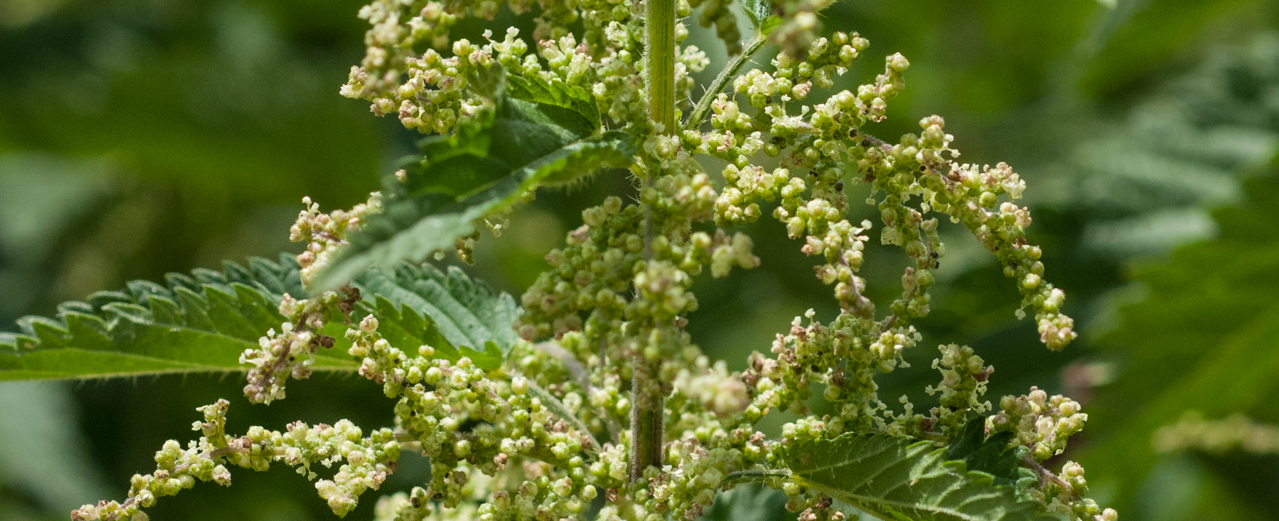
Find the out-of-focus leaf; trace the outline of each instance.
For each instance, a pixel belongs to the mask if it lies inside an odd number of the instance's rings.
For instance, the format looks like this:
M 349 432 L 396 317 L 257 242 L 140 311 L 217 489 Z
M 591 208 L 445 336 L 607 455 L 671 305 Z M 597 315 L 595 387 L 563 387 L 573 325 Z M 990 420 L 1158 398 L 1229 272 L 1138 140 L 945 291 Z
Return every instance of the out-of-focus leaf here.
M 1216 226 L 1207 216 L 1206 209 L 1242 201 L 1241 181 L 1261 171 L 1279 148 L 1279 107 L 1263 100 L 1260 93 L 1279 87 L 1279 40 L 1270 35 L 1257 38 L 1246 47 L 1222 49 L 1204 64 L 1157 89 L 1135 106 L 1123 120 L 1080 132 L 1085 137 L 1058 164 L 1043 167 L 1055 171 L 1030 194 L 1035 203 L 1088 214 L 1080 245 L 1086 250 L 1119 259 L 1164 254 L 1177 246 L 1215 236 Z
M 1119 18 L 1094 45 L 1095 58 L 1088 65 L 1081 82 L 1082 91 L 1092 95 L 1113 93 L 1154 72 L 1182 53 L 1188 42 L 1200 42 L 1213 24 L 1246 24 L 1249 17 L 1256 18 L 1257 12 L 1266 8 L 1268 3 L 1263 0 L 1123 0 L 1116 2 L 1116 8 L 1107 12 Z
M 48 238 L 69 224 L 76 214 L 86 211 L 88 204 L 98 201 L 111 192 L 108 164 L 104 161 L 82 161 L 42 154 L 2 154 L 0 158 L 0 224 L 0 248 L 13 248 L 6 256 L 23 263 L 36 262 L 43 258 L 54 245 Z
M 1121 258 L 1127 258 L 1166 251 L 1169 247 L 1188 242 L 1209 239 L 1216 235 L 1217 228 L 1208 211 L 1197 207 L 1186 207 L 1146 213 L 1127 218 L 1088 223 L 1083 230 L 1082 241 L 1095 251 Z
M 99 473 L 86 457 L 85 448 L 80 440 L 75 408 L 68 388 L 60 384 L 29 382 L 7 382 L 0 385 L 0 418 L 6 419 L 0 423 L 0 474 L 8 484 L 21 488 L 37 500 L 46 511 L 63 513 L 107 492 Z
M 1279 380 L 1279 349 L 1274 348 L 1279 334 L 1279 312 L 1274 296 L 1279 293 L 1279 180 L 1274 175 L 1251 180 L 1246 186 L 1247 204 L 1215 213 L 1221 237 L 1178 249 L 1168 263 L 1141 269 L 1135 278 L 1149 289 L 1145 301 L 1122 308 L 1117 325 L 1098 340 L 1123 367 L 1116 382 L 1100 389 L 1090 409 L 1089 432 L 1096 433 L 1092 446 L 1083 459 L 1091 475 L 1102 476 L 1093 483 L 1117 488 L 1121 507 L 1130 500 L 1156 460 L 1150 441 L 1155 429 L 1175 422 L 1186 410 L 1197 410 L 1210 417 L 1243 411 L 1271 399 Z

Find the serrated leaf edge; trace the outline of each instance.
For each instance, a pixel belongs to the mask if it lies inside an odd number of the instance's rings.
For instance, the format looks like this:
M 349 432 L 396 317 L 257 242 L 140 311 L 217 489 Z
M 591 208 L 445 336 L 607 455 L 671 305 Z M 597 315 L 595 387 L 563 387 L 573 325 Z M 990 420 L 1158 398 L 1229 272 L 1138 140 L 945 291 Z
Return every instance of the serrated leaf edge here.
M 949 461 L 945 459 L 945 447 L 937 447 L 931 442 L 914 440 L 907 437 L 878 434 L 857 434 L 849 433 L 834 439 L 803 442 L 807 444 L 839 442 L 842 437 L 846 443 L 857 437 L 867 441 L 878 439 L 899 443 L 909 443 L 903 447 L 897 447 L 887 444 L 857 460 L 864 460 L 891 450 L 903 450 L 904 457 L 895 461 L 892 465 L 871 471 L 872 479 L 893 465 L 918 460 L 913 466 L 925 468 L 930 476 L 941 477 L 931 469 L 948 471 L 964 481 L 960 484 L 986 485 L 992 489 L 988 492 L 978 495 L 970 495 L 964 503 L 969 503 L 974 499 L 1004 499 L 1011 508 L 1035 510 L 1021 519 L 1060 519 L 1042 510 L 1042 505 L 1017 498 L 1015 488 L 994 484 L 994 476 L 984 472 L 967 470 L 965 461 Z M 845 460 L 839 463 L 833 461 L 817 467 L 809 467 L 802 470 L 791 469 L 796 481 L 832 497 L 843 499 L 874 514 L 876 510 L 873 505 L 879 505 L 949 516 L 966 521 L 986 521 L 990 519 L 950 508 L 941 508 L 929 505 L 888 500 L 884 497 L 856 494 L 806 478 L 804 474 L 826 472 L 857 463 Z M 902 486 L 914 486 L 907 481 L 887 490 L 884 495 Z M 789 453 L 786 459 L 788 465 L 792 464 L 792 458 Z M 1009 512 L 1006 508 L 1000 519 L 1004 519 Z M 799 445 L 789 450 L 793 451 L 806 445 Z M 946 493 L 957 490 L 953 486 Z

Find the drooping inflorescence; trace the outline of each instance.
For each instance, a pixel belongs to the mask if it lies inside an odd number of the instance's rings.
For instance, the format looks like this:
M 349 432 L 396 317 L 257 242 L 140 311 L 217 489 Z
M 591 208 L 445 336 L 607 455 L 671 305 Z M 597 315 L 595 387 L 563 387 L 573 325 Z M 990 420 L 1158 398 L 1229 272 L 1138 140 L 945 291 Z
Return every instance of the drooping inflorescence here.
M 278 311 L 288 320 L 240 358 L 251 367 L 246 394 L 256 403 L 282 399 L 287 378 L 306 378 L 308 354 L 340 344 L 365 377 L 394 399 L 395 424 L 365 435 L 347 422 L 329 426 L 290 425 L 286 434 L 254 428 L 242 439 L 222 432 L 226 402 L 204 407 L 203 437 L 185 450 L 172 441 L 157 455 L 158 472 L 136 478 L 128 500 L 78 509 L 78 519 L 118 519 L 200 480 L 228 483 L 227 465 L 255 468 L 282 461 L 314 481 L 313 463 L 346 462 L 331 479 L 317 480 L 317 490 L 339 516 L 353 510 L 361 493 L 378 488 L 403 449 L 431 458 L 431 482 L 378 500 L 378 519 L 558 519 L 649 520 L 700 517 L 722 491 L 749 480 L 780 488 L 802 520 L 845 519 L 833 498 L 873 512 L 921 512 L 967 519 L 997 519 L 985 511 L 880 505 L 880 498 L 818 483 L 798 447 L 825 447 L 893 437 L 938 449 L 959 443 L 965 425 L 984 425 L 976 443 L 1008 438 L 994 452 L 1012 454 L 1035 479 L 1014 487 L 909 453 L 908 464 L 948 469 L 947 480 L 1003 498 L 1007 512 L 1050 511 L 1089 521 L 1115 520 L 1116 514 L 1084 498 L 1083 469 L 1073 462 L 1054 475 L 1039 464 L 1062 451 L 1086 419 L 1076 402 L 1032 388 L 1027 396 L 1002 398 L 997 415 L 984 397 L 993 369 L 970 347 L 944 344 L 932 366 L 942 379 L 926 390 L 937 402 L 920 410 L 904 397 L 890 404 L 879 397 L 877 376 L 909 367 L 902 354 L 924 340 L 911 321 L 928 315 L 933 274 L 946 250 L 938 232 L 942 217 L 962 225 L 999 260 L 1034 315 L 1043 344 L 1058 350 L 1075 338 L 1072 320 L 1061 312 L 1064 294 L 1045 280 L 1040 248 L 1025 241 L 1030 212 L 1016 203 L 1026 185 L 1008 165 L 960 164 L 940 116 L 923 118 L 920 132 L 886 143 L 865 129 L 887 117 L 888 102 L 903 90 L 908 60 L 894 53 L 873 81 L 810 103 L 814 91 L 830 89 L 870 44 L 855 32 L 820 36 L 816 15 L 829 1 L 743 2 L 758 32 L 744 48 L 728 3 L 669 1 L 677 17 L 672 43 L 645 42 L 647 22 L 633 4 L 614 0 L 475 2 L 376 0 L 359 12 L 370 24 L 365 57 L 340 93 L 369 102 L 373 114 L 396 116 L 406 128 L 432 135 L 416 162 L 435 169 L 398 171 L 388 193 L 346 212 L 323 213 L 308 198 L 291 237 L 308 245 L 299 259 L 301 281 L 313 284 L 356 241 L 386 257 L 423 261 L 404 241 L 379 244 L 369 237 L 447 234 L 465 261 L 484 223 L 499 222 L 507 206 L 466 206 L 480 194 L 513 189 L 525 201 L 537 186 L 576 182 L 615 162 L 588 161 L 591 146 L 634 151 L 611 175 L 628 175 L 636 189 L 587 209 L 562 246 L 545 253 L 547 268 L 518 300 L 522 312 L 499 326 L 519 335 L 509 341 L 482 335 L 486 292 L 452 276 L 419 283 L 415 297 L 376 294 L 379 266 L 340 292 L 317 286 L 306 300 L 284 295 Z M 821 320 L 811 310 L 751 356 L 740 374 L 705 356 L 686 330 L 689 314 L 699 308 L 692 281 L 706 272 L 717 278 L 760 265 L 750 236 L 737 229 L 767 214 L 781 223 L 840 305 L 837 315 Z M 709 65 L 705 52 L 682 43 L 693 7 L 733 53 L 757 53 L 765 40 L 777 45 L 771 69 L 729 70 L 696 104 L 692 75 Z M 877 307 L 861 274 L 867 243 L 875 238 L 911 259 L 900 277 L 901 296 Z M 450 37 L 450 28 L 464 16 L 491 19 L 502 8 L 536 15 L 531 36 L 509 27 L 500 41 L 486 30 L 483 44 Z M 879 221 L 850 222 L 850 188 L 866 184 Z M 549 132 L 561 147 L 521 165 L 500 146 L 538 146 Z M 673 82 L 678 104 L 650 111 L 654 81 Z M 772 438 L 756 428 L 774 410 L 799 415 Z M 675 53 L 671 71 L 648 70 L 644 54 L 660 47 Z M 691 108 L 691 117 L 672 126 L 650 117 Z M 809 406 L 816 391 L 832 413 L 816 415 Z M 450 154 L 470 154 L 467 165 L 446 170 Z M 460 314 L 424 297 L 450 300 Z

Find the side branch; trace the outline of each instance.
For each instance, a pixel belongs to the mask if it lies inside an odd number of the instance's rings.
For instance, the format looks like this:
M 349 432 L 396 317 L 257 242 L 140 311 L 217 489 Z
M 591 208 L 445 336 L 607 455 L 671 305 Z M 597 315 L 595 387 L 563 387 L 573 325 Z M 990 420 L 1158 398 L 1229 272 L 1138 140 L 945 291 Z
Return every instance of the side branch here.
M 326 466 L 344 459 L 343 469 L 332 478 L 316 481 L 316 490 L 337 516 L 343 516 L 355 508 L 359 496 L 368 489 L 377 489 L 390 473 L 394 472 L 400 451 L 391 429 L 380 429 L 363 438 L 359 429 L 345 419 L 332 426 L 321 424 L 312 426 L 299 422 L 290 423 L 287 434 L 254 426 L 243 436 L 232 438 L 224 433 L 228 401 L 220 400 L 214 404 L 199 408 L 205 419 L 194 426 L 204 434 L 186 450 L 175 440 L 168 440 L 156 455 L 157 470 L 150 474 L 133 476 L 128 497 L 122 502 L 104 500 L 96 504 L 86 504 L 71 513 L 72 521 L 135 519 L 141 508 L 152 506 L 158 497 L 174 495 L 201 482 L 211 481 L 227 487 L 232 480 L 226 465 L 264 471 L 271 463 L 282 462 L 299 469 L 312 481 L 318 476 L 309 470 L 315 462 Z
M 858 135 L 862 138 L 863 146 L 868 146 L 875 145 L 887 151 L 891 151 L 894 147 L 887 142 L 871 135 L 859 132 Z
M 568 423 L 581 434 L 584 441 L 589 442 L 589 454 L 595 457 L 602 451 L 602 446 L 590 431 L 588 427 L 557 398 L 531 380 L 528 383 L 528 390 L 533 396 L 541 401 L 542 405 L 550 409 L 552 413 Z
M 718 95 L 737 74 L 740 70 L 763 46 L 767 39 L 763 34 L 757 33 L 750 41 L 742 54 L 738 55 L 715 79 L 700 98 L 683 127 L 688 130 L 697 130 L 705 120 L 711 109 L 711 104 Z
M 1022 456 L 1022 462 L 1035 471 L 1039 479 L 1041 484 L 1045 481 L 1049 481 L 1065 490 L 1070 497 L 1077 501 L 1082 499 L 1070 484 L 1064 481 L 1041 465 L 1029 456 Z

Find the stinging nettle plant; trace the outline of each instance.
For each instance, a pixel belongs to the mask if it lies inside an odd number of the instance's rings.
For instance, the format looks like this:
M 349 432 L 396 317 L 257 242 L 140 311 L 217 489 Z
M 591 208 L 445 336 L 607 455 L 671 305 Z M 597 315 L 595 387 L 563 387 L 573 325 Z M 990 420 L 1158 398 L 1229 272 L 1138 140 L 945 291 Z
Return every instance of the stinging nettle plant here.
M 1023 238 L 1030 213 L 1014 203 L 1026 186 L 1010 167 L 960 164 L 939 116 L 922 119 L 920 131 L 890 144 L 862 130 L 885 118 L 886 102 L 903 89 L 907 59 L 894 53 L 873 82 L 807 105 L 812 88 L 828 88 L 870 45 L 856 33 L 820 37 L 817 14 L 829 0 L 739 1 L 755 32 L 743 45 L 728 1 L 507 1 L 513 13 L 536 12 L 534 34 L 484 32 L 484 44 L 449 37 L 449 28 L 465 15 L 494 19 L 499 2 L 376 0 L 359 12 L 370 24 L 365 58 L 340 91 L 426 135 L 419 150 L 366 204 L 325 214 L 309 198 L 290 235 L 306 252 L 169 277 L 164 285 L 143 281 L 61 306 L 58 319 L 23 318 L 20 333 L 0 337 L 0 379 L 93 378 L 176 372 L 246 371 L 245 395 L 257 404 L 285 398 L 286 382 L 320 371 L 357 371 L 395 400 L 395 424 L 367 430 L 348 421 L 226 433 L 227 400 L 200 407 L 196 441 L 164 443 L 151 474 L 133 476 L 127 499 L 84 505 L 71 519 L 147 519 L 143 509 L 202 480 L 230 485 L 230 467 L 296 466 L 339 517 L 393 473 L 402 451 L 418 451 L 431 461 L 431 482 L 377 499 L 378 519 L 699 519 L 716 501 L 748 500 L 749 488 L 718 496 L 743 482 L 782 490 L 802 520 L 844 519 L 846 505 L 885 519 L 1006 520 L 1052 519 L 1115 520 L 1118 514 L 1087 499 L 1083 468 L 1069 461 L 1056 473 L 1043 467 L 1087 420 L 1076 401 L 1037 390 L 1000 399 L 998 413 L 983 397 L 992 368 L 968 346 L 942 345 L 932 367 L 942 375 L 922 413 L 903 396 L 898 409 L 878 397 L 876 376 L 908 367 L 901 353 L 923 340 L 910 322 L 929 313 L 929 288 L 944 247 L 938 237 L 939 216 L 960 224 L 997 257 L 1020 291 L 1047 348 L 1059 350 L 1075 338 L 1071 319 L 1059 312 L 1065 295 L 1045 280 L 1040 250 Z M 824 324 L 810 310 L 737 374 L 708 359 L 685 332 L 686 315 L 698 307 L 689 286 L 708 268 L 713 278 L 758 265 L 749 235 L 733 230 L 763 217 L 763 204 L 817 262 L 816 277 L 832 288 L 841 312 Z M 453 251 L 466 262 L 481 231 L 501 232 L 511 208 L 534 197 L 535 189 L 589 182 L 591 175 L 628 175 L 636 191 L 607 198 L 582 213 L 583 224 L 545 257 L 549 267 L 517 301 L 453 268 L 442 271 L 422 261 Z M 912 259 L 901 277 L 901 296 L 878 312 L 859 273 L 866 244 L 874 233 Z M 714 28 L 732 58 L 695 103 L 691 74 L 710 65 L 704 52 L 688 44 L 684 19 L 700 6 L 699 25 Z M 849 222 L 845 184 L 867 184 L 881 223 Z M 800 415 L 772 438 L 754 428 L 771 410 Z M 768 43 L 779 49 L 770 71 L 745 66 Z M 833 413 L 817 416 L 805 403 L 817 389 Z M 725 164 L 715 176 L 703 164 Z

